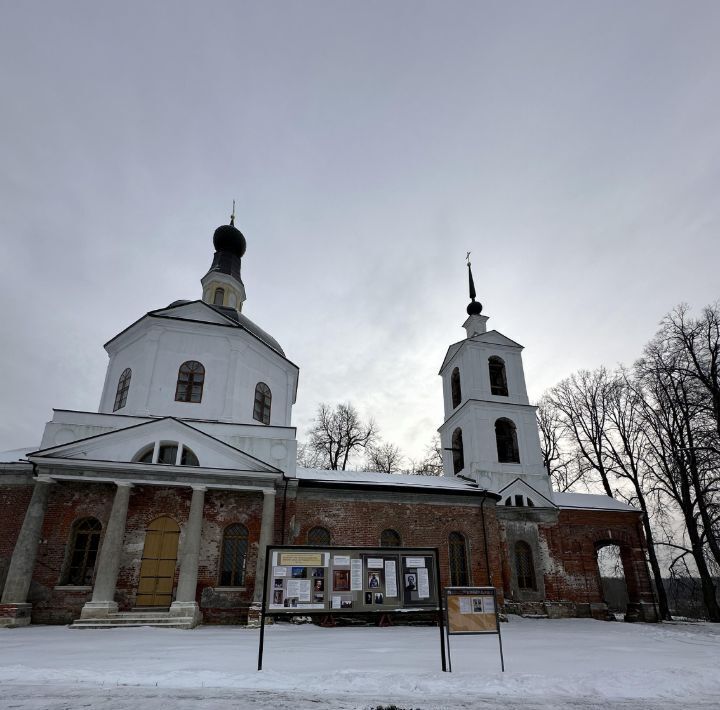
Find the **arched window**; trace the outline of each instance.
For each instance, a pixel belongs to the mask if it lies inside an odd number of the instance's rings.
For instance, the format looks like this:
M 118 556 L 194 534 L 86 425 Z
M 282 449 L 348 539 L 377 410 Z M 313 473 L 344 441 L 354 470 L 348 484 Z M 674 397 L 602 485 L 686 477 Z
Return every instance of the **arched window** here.
M 100 536 L 102 527 L 98 520 L 94 518 L 87 518 L 76 521 L 73 527 L 65 571 L 63 578 L 63 584 L 67 585 L 88 586 L 92 584 L 94 569 L 99 547 Z
M 199 466 L 199 461 L 195 453 L 190 449 L 184 446 L 183 447 L 181 457 L 180 465 L 185 466 Z
M 381 534 L 380 543 L 381 547 L 401 547 L 401 540 L 400 536 L 398 532 L 392 529 L 384 529 Z
M 201 402 L 204 382 L 205 370 L 202 364 L 197 361 L 187 361 L 182 364 L 179 369 L 176 391 L 175 396 L 175 401 L 197 403 Z
M 461 428 L 456 428 L 453 433 L 451 442 L 452 444 L 453 468 L 454 473 L 456 474 L 463 470 L 465 465 L 464 460 L 464 454 L 462 432 Z
M 224 302 L 224 289 L 220 288 L 217 288 L 214 294 L 213 305 L 222 306 Z
M 246 527 L 238 522 L 225 528 L 223 535 L 220 580 L 220 586 L 237 587 L 243 587 L 248 544 L 248 531 Z
M 325 527 L 315 526 L 307 533 L 307 544 L 321 546 L 330 545 L 331 539 L 330 533 Z
M 152 445 L 145 449 L 143 453 L 134 460 L 141 463 L 154 463 L 166 465 L 176 465 L 178 462 L 178 450 L 180 445 L 176 442 L 162 442 L 158 448 L 158 454 L 157 461 L 154 462 L 155 444 Z M 199 466 L 199 461 L 195 453 L 190 449 L 183 445 L 179 463 L 181 466 Z
M 452 532 L 449 536 L 449 560 L 451 583 L 452 586 L 469 586 L 469 575 L 467 549 L 465 536 L 458 532 Z
M 261 382 L 256 385 L 255 394 L 253 414 L 253 418 L 258 421 L 268 425 L 270 424 L 271 400 L 272 398 L 271 391 L 267 384 Z
M 519 451 L 515 424 L 510 420 L 506 418 L 500 418 L 495 423 L 496 442 L 498 455 L 498 461 L 502 463 L 520 463 Z
M 489 371 L 491 390 L 491 395 L 504 396 L 508 396 L 508 390 L 505 364 L 503 360 L 497 356 L 489 357 Z
M 451 387 L 452 407 L 455 408 L 460 405 L 462 398 L 459 368 L 456 367 L 452 372 L 451 377 Z
M 532 590 L 536 589 L 535 574 L 531 550 L 529 545 L 523 541 L 518 541 L 515 545 L 515 561 L 517 580 L 519 589 Z
M 119 379 L 113 410 L 116 411 L 124 407 L 126 404 L 132 373 L 130 368 L 126 368 L 122 373 Z

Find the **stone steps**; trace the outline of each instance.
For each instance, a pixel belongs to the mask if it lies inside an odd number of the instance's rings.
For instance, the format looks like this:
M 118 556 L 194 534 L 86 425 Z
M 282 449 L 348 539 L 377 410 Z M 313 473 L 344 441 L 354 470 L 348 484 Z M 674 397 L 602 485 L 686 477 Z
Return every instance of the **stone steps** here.
M 114 613 L 102 618 L 88 619 L 78 619 L 70 625 L 69 629 L 98 629 L 144 627 L 191 629 L 195 626 L 195 620 L 190 616 L 172 616 L 167 612 L 130 611 Z

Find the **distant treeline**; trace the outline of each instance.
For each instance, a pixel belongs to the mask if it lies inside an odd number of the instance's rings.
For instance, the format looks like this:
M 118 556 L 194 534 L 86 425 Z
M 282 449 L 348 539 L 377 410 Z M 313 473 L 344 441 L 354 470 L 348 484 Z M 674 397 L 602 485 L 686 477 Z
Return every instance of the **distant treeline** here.
M 663 578 L 663 582 L 672 615 L 698 619 L 706 619 L 707 615 L 703 597 L 701 579 L 692 577 L 682 577 L 678 578 Z M 602 577 L 604 599 L 612 611 L 624 612 L 627 606 L 628 598 L 625 580 L 620 577 Z M 715 588 L 719 588 L 720 578 L 714 578 Z

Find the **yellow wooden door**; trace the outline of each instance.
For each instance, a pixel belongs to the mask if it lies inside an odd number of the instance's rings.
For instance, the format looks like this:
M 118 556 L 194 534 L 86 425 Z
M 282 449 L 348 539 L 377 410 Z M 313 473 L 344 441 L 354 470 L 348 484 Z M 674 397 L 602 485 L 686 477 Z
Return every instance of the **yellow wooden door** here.
M 172 518 L 164 516 L 151 522 L 147 529 L 140 571 L 140 577 L 136 602 L 136 606 L 169 607 L 172 602 L 172 595 L 177 556 L 179 533 L 179 526 Z

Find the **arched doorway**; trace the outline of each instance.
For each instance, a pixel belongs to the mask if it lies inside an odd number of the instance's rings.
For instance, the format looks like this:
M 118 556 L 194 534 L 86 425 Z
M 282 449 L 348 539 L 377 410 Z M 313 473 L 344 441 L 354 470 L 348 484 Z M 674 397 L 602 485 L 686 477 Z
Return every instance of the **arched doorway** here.
M 178 525 L 171 517 L 163 516 L 151 522 L 147 528 L 141 566 L 137 597 L 135 602 L 137 607 L 169 607 L 172 602 L 172 595 L 177 556 L 179 534 L 180 530 Z
M 638 618 L 639 598 L 632 560 L 632 551 L 628 545 L 608 540 L 595 543 L 598 583 L 601 598 L 607 606 L 609 614 L 627 621 L 633 621 Z

